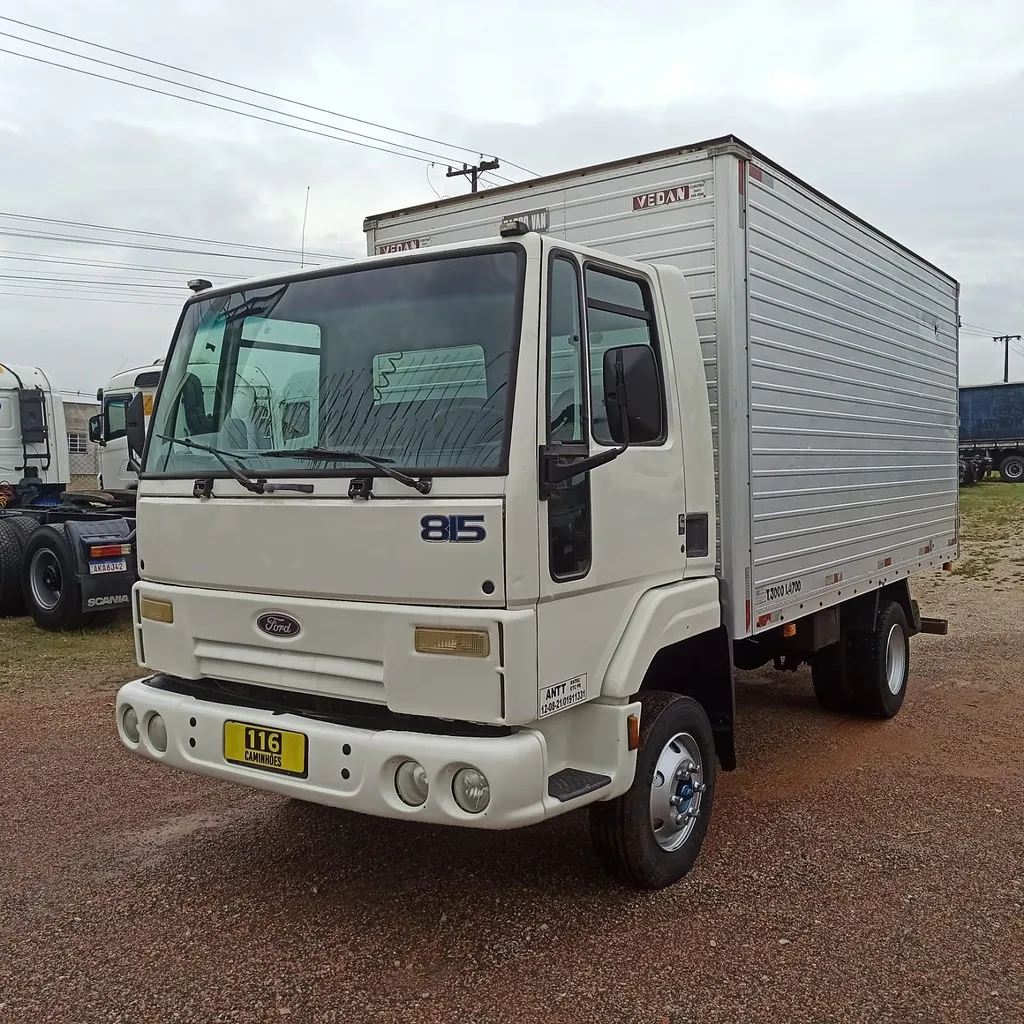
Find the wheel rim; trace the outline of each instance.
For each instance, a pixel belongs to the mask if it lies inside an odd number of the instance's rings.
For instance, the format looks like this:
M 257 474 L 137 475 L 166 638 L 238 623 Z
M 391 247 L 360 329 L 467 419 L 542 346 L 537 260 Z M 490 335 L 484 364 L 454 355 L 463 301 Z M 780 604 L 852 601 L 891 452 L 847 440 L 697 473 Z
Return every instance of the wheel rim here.
M 1024 462 L 1020 462 L 1015 460 L 1011 460 L 1007 464 L 1004 470 L 1006 477 L 1011 480 L 1016 481 L 1021 480 L 1024 476 Z
M 890 691 L 893 695 L 897 695 L 902 689 L 905 681 L 907 661 L 907 639 L 905 633 L 899 625 L 893 625 L 888 634 L 886 645 L 886 655 L 885 659 L 887 684 Z
M 671 852 L 681 847 L 688 839 L 696 826 L 703 794 L 706 788 L 700 749 L 695 739 L 688 733 L 682 732 L 674 735 L 665 745 L 660 754 L 652 777 L 650 801 L 650 823 L 656 841 L 661 849 Z
M 35 601 L 44 610 L 51 611 L 56 608 L 60 600 L 63 580 L 59 562 L 53 552 L 44 548 L 36 551 L 31 560 L 29 577 L 32 594 Z

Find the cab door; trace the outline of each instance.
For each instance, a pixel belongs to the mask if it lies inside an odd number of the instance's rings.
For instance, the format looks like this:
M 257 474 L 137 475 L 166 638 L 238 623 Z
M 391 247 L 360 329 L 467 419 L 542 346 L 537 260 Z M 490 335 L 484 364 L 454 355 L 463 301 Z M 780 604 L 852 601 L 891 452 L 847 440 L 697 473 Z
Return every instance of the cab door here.
M 605 395 L 604 353 L 621 346 L 650 345 L 658 362 L 661 393 L 660 427 L 656 439 L 632 445 L 609 462 L 541 490 L 539 531 L 542 539 L 538 612 L 539 714 L 544 717 L 598 695 L 606 669 L 636 602 L 647 589 L 683 578 L 686 557 L 679 525 L 685 512 L 682 448 L 673 389 L 666 386 L 671 371 L 667 344 L 662 349 L 655 283 L 645 276 L 596 262 L 582 262 L 576 254 L 553 247 L 545 260 L 547 315 L 540 370 L 544 400 L 540 435 L 547 457 L 564 464 L 615 450 Z

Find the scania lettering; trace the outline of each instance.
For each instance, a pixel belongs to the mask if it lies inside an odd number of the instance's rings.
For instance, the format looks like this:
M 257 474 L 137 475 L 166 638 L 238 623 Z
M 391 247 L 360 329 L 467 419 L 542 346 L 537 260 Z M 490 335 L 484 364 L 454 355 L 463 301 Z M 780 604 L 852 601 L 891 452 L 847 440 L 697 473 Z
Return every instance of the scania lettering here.
M 628 885 L 654 890 L 677 881 L 693 866 L 710 824 L 718 772 L 736 767 L 734 669 L 810 667 L 808 684 L 828 711 L 892 718 L 905 702 L 913 634 L 946 630 L 943 620 L 922 618 L 907 579 L 957 558 L 957 282 L 737 139 L 730 137 L 368 218 L 366 259 L 202 291 L 185 304 L 163 370 L 147 438 L 140 398 L 127 409 L 128 441 L 141 456 L 134 622 L 141 676 L 118 691 L 116 729 L 129 750 L 166 766 L 366 814 L 473 828 L 513 829 L 586 808 L 596 857 Z M 551 211 L 542 234 L 516 218 L 522 211 Z M 257 738 L 281 736 L 279 753 Z

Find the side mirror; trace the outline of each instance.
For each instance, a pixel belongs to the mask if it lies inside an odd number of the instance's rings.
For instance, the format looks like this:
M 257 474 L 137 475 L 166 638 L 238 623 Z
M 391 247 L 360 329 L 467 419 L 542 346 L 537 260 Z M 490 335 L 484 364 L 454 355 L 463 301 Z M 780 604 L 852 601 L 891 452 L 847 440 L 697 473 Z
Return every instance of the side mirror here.
M 136 466 L 136 471 L 144 449 L 146 437 L 146 432 L 144 408 L 144 395 L 140 392 L 136 392 L 126 408 L 125 423 L 127 440 L 129 451 L 129 463 L 135 462 Z
M 631 345 L 609 349 L 603 357 L 603 388 L 607 412 L 609 432 L 613 441 L 621 445 L 654 442 L 663 436 L 665 427 L 665 412 L 659 370 L 653 349 L 647 345 Z
M 94 415 L 88 419 L 88 437 L 90 442 L 101 444 L 103 443 L 103 419 L 102 415 Z

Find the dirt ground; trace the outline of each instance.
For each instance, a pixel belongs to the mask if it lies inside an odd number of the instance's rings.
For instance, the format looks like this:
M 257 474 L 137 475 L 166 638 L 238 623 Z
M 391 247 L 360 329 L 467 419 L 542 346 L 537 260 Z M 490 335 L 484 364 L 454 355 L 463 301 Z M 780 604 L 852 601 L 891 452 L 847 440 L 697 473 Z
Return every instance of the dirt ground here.
M 911 688 L 902 715 L 887 724 L 832 716 L 817 709 L 807 675 L 747 674 L 739 681 L 739 771 L 721 777 L 709 836 L 694 874 L 663 893 L 636 895 L 607 881 L 590 852 L 584 813 L 520 831 L 489 834 L 362 818 L 163 770 L 128 755 L 117 742 L 112 719 L 115 686 L 134 673 L 130 639 L 124 627 L 56 639 L 19 620 L 0 624 L 0 649 L 10 654 L 0 685 L 0 1022 L 415 1021 L 673 1024 L 716 1022 L 1024 1022 L 1024 683 L 1021 678 L 1024 602 L 1024 488 L 992 483 L 962 492 L 965 557 L 954 573 L 921 579 L 915 590 L 925 614 L 950 617 L 950 636 L 914 640 Z

